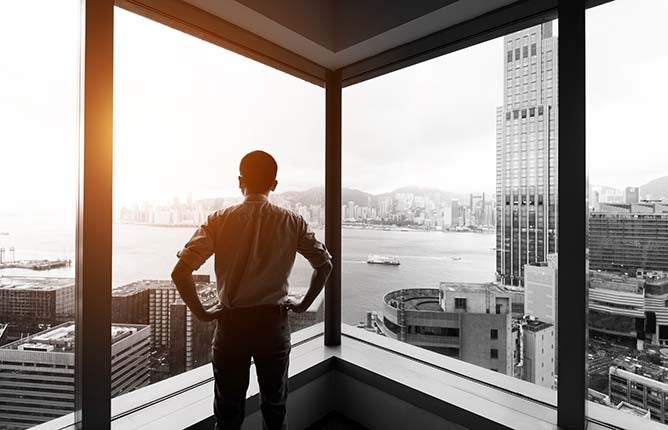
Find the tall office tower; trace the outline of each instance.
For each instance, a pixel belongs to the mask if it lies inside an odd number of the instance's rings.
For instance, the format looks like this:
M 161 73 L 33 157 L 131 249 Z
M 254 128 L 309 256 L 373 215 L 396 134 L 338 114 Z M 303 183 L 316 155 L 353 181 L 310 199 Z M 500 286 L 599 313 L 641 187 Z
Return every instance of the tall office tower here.
M 557 215 L 558 97 L 558 84 L 557 75 L 558 65 L 557 38 L 552 35 L 552 23 L 545 23 L 504 37 L 504 105 L 497 108 L 496 187 L 497 211 L 497 276 L 500 281 L 508 285 L 522 285 L 524 265 L 546 260 L 548 254 L 557 252 Z

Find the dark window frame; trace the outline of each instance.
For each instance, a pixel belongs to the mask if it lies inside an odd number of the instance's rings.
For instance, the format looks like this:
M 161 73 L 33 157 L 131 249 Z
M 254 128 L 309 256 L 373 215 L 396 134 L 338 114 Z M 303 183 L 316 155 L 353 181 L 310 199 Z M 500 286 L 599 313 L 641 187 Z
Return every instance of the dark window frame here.
M 228 43 L 240 39 L 235 32 L 218 44 L 246 55 L 252 52 L 253 58 L 308 81 L 326 87 L 326 202 L 329 208 L 340 199 L 341 158 L 341 87 L 359 82 L 512 32 L 554 16 L 559 8 L 560 44 L 561 52 L 559 65 L 560 135 L 562 143 L 559 148 L 560 158 L 575 159 L 579 164 L 570 167 L 570 175 L 560 175 L 559 191 L 570 196 L 572 201 L 561 199 L 560 229 L 570 233 L 559 237 L 560 248 L 574 251 L 560 262 L 559 271 L 574 276 L 584 264 L 584 236 L 579 234 L 582 224 L 577 215 L 586 209 L 584 197 L 585 182 L 583 165 L 585 148 L 584 129 L 584 2 L 521 2 L 496 12 L 404 45 L 321 76 L 322 69 L 279 49 L 277 54 L 261 42 L 259 48 L 248 52 L 243 43 Z M 105 365 L 93 372 L 92 368 L 103 357 L 108 362 L 110 343 L 104 344 L 110 322 L 105 307 L 110 306 L 111 269 L 111 196 L 112 172 L 110 168 L 112 95 L 113 79 L 113 0 L 83 0 L 85 4 L 85 51 L 81 61 L 98 67 L 84 67 L 84 85 L 89 91 L 82 94 L 84 152 L 81 160 L 77 253 L 77 323 L 99 320 L 87 327 L 85 337 L 80 338 L 75 355 L 78 365 L 75 397 L 77 408 L 76 417 L 85 427 L 102 428 L 109 426 L 109 390 L 99 390 L 108 374 Z M 580 428 L 585 420 L 584 351 L 582 346 L 585 338 L 584 311 L 582 317 L 558 315 L 560 334 L 558 343 L 560 383 L 558 393 L 558 426 Z M 340 341 L 341 272 L 330 278 L 326 291 L 325 339 L 326 345 L 337 345 Z M 326 241 L 335 259 L 335 272 L 340 265 L 340 210 L 330 209 L 326 218 Z M 557 297 L 563 308 L 574 309 L 586 306 L 581 292 L 566 290 Z M 198 37 L 197 26 L 185 23 L 183 30 Z M 96 219 L 91 197 L 102 203 L 98 209 L 102 215 Z M 110 298 L 93 305 L 92 296 Z M 590 2 L 594 6 L 601 4 L 601 0 Z M 154 17 L 158 22 L 169 17 Z

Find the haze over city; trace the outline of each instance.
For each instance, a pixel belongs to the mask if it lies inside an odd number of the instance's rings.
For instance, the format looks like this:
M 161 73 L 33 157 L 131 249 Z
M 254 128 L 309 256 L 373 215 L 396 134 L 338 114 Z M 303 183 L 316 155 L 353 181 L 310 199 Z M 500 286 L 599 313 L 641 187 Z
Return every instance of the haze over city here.
M 115 206 L 148 200 L 160 202 L 191 191 L 195 198 L 238 195 L 236 180 L 238 159 L 250 149 L 261 148 L 272 152 L 279 161 L 279 191 L 301 190 L 324 185 L 324 90 L 209 44 L 117 8 L 115 44 Z M 495 110 L 502 102 L 502 39 L 497 39 L 343 90 L 343 185 L 376 194 L 408 185 L 432 186 L 451 192 L 494 192 Z M 50 41 L 20 30 L 21 21 L 8 18 L 13 13 L 0 14 L 0 39 L 13 41 L 6 46 L 5 58 L 16 59 L 0 67 L 0 92 L 9 103 L 0 102 L 0 141 L 3 145 L 3 176 L 22 186 L 1 188 L 2 212 L 30 211 L 62 212 L 74 207 L 76 176 L 76 131 L 78 20 L 76 16 L 77 2 L 42 2 L 49 13 L 30 17 L 44 28 L 66 25 L 72 32 L 54 31 Z M 663 38 L 661 14 L 647 12 L 668 9 L 666 2 L 654 1 L 651 8 L 634 8 L 629 1 L 613 9 L 597 8 L 588 12 L 588 74 L 597 78 L 588 80 L 588 136 L 590 183 L 618 187 L 637 186 L 668 173 L 663 162 L 666 150 L 653 136 L 663 136 L 660 103 L 668 97 L 666 86 L 653 85 L 668 74 L 668 59 L 640 41 Z M 630 19 L 624 31 L 610 31 L 609 23 L 621 12 Z M 19 12 L 29 6 L 19 2 L 2 5 L 10 12 Z M 632 144 L 634 163 L 629 162 L 628 149 Z M 619 62 L 619 52 L 633 53 Z

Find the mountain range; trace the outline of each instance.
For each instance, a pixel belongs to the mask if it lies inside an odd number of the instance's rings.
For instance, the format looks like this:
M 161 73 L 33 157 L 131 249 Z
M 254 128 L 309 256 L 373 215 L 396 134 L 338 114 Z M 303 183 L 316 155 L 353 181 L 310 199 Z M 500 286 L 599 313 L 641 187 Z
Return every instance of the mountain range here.
M 396 189 L 390 192 L 379 194 L 372 194 L 360 190 L 347 188 L 342 188 L 342 204 L 345 205 L 350 201 L 359 206 L 371 206 L 376 204 L 379 198 L 392 196 L 398 193 L 410 193 L 423 196 L 429 196 L 432 200 L 449 202 L 453 199 L 459 199 L 460 201 L 467 202 L 470 196 L 469 194 L 457 193 L 433 188 L 410 186 Z M 303 191 L 289 191 L 281 193 L 277 193 L 277 196 L 291 200 L 297 201 L 305 205 L 325 205 L 325 192 L 324 187 L 316 187 Z
M 647 195 L 651 195 L 653 199 L 663 199 L 668 198 L 668 176 L 664 176 L 653 180 L 644 185 L 640 186 L 640 196 L 643 197 Z

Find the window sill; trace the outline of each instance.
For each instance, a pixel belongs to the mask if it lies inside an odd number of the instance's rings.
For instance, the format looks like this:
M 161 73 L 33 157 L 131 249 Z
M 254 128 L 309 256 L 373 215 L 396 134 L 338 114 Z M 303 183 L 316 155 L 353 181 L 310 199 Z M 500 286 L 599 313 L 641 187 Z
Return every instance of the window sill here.
M 295 400 L 289 404 L 291 427 L 300 428 L 333 409 L 370 428 L 401 427 L 399 420 L 416 419 L 407 410 L 420 411 L 428 422 L 447 422 L 453 427 L 481 428 L 556 429 L 557 411 L 555 405 L 556 395 L 553 391 L 482 368 L 349 326 L 343 325 L 342 345 L 335 347 L 323 347 L 322 324 L 294 333 L 290 371 L 291 395 Z M 152 429 L 198 427 L 210 427 L 212 416 L 213 386 L 211 368 L 207 365 L 113 399 L 113 429 Z M 629 428 L 663 429 L 660 423 L 642 421 L 607 407 L 589 403 L 589 429 Z M 256 378 L 252 370 L 248 394 L 248 423 L 257 423 L 259 418 L 257 402 L 258 387 Z M 71 414 L 38 427 L 42 429 L 73 428 Z M 388 401 L 405 405 L 400 408 L 382 407 Z M 379 396 L 369 395 L 369 390 L 374 390 Z M 605 422 L 616 422 L 614 427 Z

